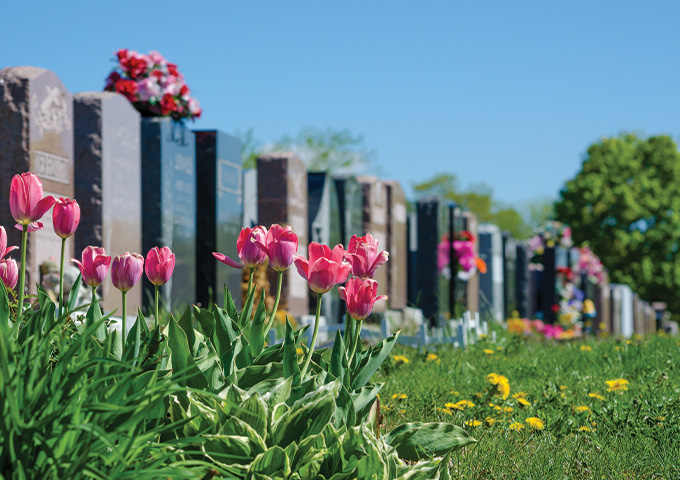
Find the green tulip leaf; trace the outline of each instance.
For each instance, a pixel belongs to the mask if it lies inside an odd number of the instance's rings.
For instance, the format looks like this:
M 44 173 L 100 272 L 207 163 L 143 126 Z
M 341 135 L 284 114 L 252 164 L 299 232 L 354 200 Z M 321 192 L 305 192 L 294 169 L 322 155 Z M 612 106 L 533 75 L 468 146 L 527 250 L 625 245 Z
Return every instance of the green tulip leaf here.
M 169 330 L 168 335 L 168 345 L 172 353 L 171 360 L 172 362 L 173 376 L 179 376 L 178 380 L 180 384 L 195 388 L 207 389 L 208 385 L 208 381 L 196 364 L 190 351 L 186 335 L 172 316 L 168 325 Z
M 264 338 L 264 330 L 266 322 L 266 311 L 264 301 L 264 289 L 260 297 L 260 301 L 256 310 L 250 329 L 249 341 L 252 358 L 256 359 L 262 352 L 264 348 L 265 339 Z
M 283 349 L 283 372 L 285 378 L 292 378 L 294 388 L 300 386 L 301 382 L 301 374 L 297 357 L 297 352 L 296 341 L 291 324 L 287 317 L 286 322 L 286 328 Z
M 82 284 L 82 274 L 79 274 L 73 285 L 72 285 L 66 305 L 65 314 L 69 314 L 75 310 Z
M 355 390 L 359 389 L 366 385 L 384 361 L 389 355 L 392 349 L 396 343 L 400 332 L 397 332 L 379 343 L 369 351 L 368 355 L 365 356 L 352 375 L 351 384 L 351 388 Z

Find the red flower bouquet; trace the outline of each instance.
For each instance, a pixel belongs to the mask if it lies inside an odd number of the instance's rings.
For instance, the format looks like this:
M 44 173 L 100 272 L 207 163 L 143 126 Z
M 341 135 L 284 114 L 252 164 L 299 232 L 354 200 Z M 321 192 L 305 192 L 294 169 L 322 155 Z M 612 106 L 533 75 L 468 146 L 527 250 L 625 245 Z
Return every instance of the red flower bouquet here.
M 176 120 L 200 118 L 202 111 L 197 100 L 190 96 L 190 91 L 176 65 L 167 61 L 160 53 L 153 51 L 146 55 L 126 49 L 116 51 L 118 66 L 108 75 L 104 90 L 120 93 L 126 97 L 143 116 L 168 116 Z

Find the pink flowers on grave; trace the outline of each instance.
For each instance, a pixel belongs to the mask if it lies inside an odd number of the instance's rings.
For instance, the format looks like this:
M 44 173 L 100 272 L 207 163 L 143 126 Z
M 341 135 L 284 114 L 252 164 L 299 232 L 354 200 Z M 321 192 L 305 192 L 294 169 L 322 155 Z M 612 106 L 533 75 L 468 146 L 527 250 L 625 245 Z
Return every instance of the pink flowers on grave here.
M 342 245 L 336 245 L 332 250 L 327 245 L 323 245 L 315 242 L 311 242 L 308 248 L 309 260 L 303 257 L 298 255 L 293 256 L 295 265 L 300 275 L 308 281 L 310 289 L 319 294 L 324 294 L 337 284 L 345 283 L 352 269 L 351 265 L 343 261 L 346 254 Z
M 27 226 L 29 231 L 35 231 L 43 228 L 43 224 L 38 222 L 43 216 L 52 206 L 55 202 L 54 197 L 48 196 L 43 198 L 43 188 L 41 180 L 33 173 L 27 172 L 19 175 L 15 175 L 12 179 L 10 189 L 10 207 L 12 215 L 17 223 L 17 228 L 22 229 L 22 226 Z
M 87 246 L 82 252 L 81 261 L 73 258 L 71 259 L 79 268 L 81 272 L 83 281 L 85 284 L 93 288 L 101 285 L 109 270 L 111 263 L 111 257 L 106 255 L 105 249 L 102 247 Z
M 65 198 L 60 198 L 55 201 L 53 212 L 53 226 L 56 234 L 63 239 L 66 239 L 74 234 L 79 224 L 81 214 L 79 205 L 76 200 Z
M 117 256 L 113 259 L 111 271 L 112 282 L 115 288 L 123 292 L 127 292 L 138 283 L 144 271 L 144 257 L 140 254 L 127 252 Z
M 346 286 L 338 288 L 339 292 L 340 298 L 346 302 L 348 314 L 355 320 L 361 321 L 369 316 L 376 301 L 381 300 L 387 300 L 387 296 L 383 295 L 377 296 L 378 282 L 372 279 L 364 279 L 357 277 L 352 277 L 347 282 Z
M 274 223 L 267 233 L 265 242 L 255 240 L 256 245 L 267 255 L 271 267 L 278 272 L 282 272 L 288 269 L 293 262 L 293 258 L 297 251 L 298 247 L 298 238 L 290 226 L 284 227 Z
M 218 260 L 226 265 L 236 268 L 243 268 L 246 266 L 250 268 L 255 268 L 266 263 L 267 259 L 267 253 L 261 249 L 258 245 L 266 242 L 267 234 L 267 229 L 262 226 L 257 226 L 252 228 L 247 227 L 242 229 L 237 240 L 237 252 L 242 263 L 238 262 L 223 254 L 218 252 L 213 252 L 213 256 Z
M 350 241 L 347 253 L 347 257 L 351 264 L 352 273 L 355 277 L 366 278 L 373 278 L 376 269 L 385 263 L 389 257 L 389 253 L 385 251 L 378 252 L 378 242 L 369 232 L 365 236 L 361 237 L 353 236 Z
M 465 274 L 469 274 L 465 277 L 467 278 L 478 270 L 482 273 L 486 273 L 486 264 L 482 259 L 477 256 L 474 245 L 474 237 L 468 230 L 457 233 L 456 238 L 452 244 L 455 258 L 461 270 Z M 450 263 L 450 251 L 451 244 L 448 239 L 448 235 L 444 235 L 441 242 L 437 245 L 437 258 L 438 270 L 441 275 Z
M 17 263 L 14 259 L 2 259 L 0 262 L 0 280 L 2 281 L 6 288 L 13 289 L 15 288 L 18 280 L 19 271 Z
M 154 247 L 148 252 L 144 268 L 147 277 L 152 284 L 156 286 L 160 286 L 166 284 L 171 277 L 175 266 L 175 256 L 167 246 L 160 248 Z

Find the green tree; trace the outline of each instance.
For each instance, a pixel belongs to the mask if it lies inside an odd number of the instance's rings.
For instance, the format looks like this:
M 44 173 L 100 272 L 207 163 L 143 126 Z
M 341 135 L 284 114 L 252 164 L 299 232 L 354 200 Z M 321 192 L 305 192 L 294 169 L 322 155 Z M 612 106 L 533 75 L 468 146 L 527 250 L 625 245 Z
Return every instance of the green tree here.
M 413 184 L 413 188 L 418 198 L 434 196 L 446 201 L 454 201 L 464 209 L 473 212 L 480 222 L 497 224 L 502 230 L 508 230 L 515 238 L 526 238 L 532 231 L 517 210 L 511 207 L 503 205 L 493 199 L 493 189 L 485 184 L 475 184 L 466 189 L 462 187 L 456 175 L 451 173 L 439 173 L 424 182 Z
M 363 135 L 353 133 L 347 129 L 335 130 L 331 128 L 321 129 L 314 127 L 306 127 L 293 136 L 286 134 L 275 142 L 263 143 L 255 139 L 252 128 L 244 132 L 237 132 L 236 136 L 240 138 L 243 146 L 242 153 L 244 168 L 255 168 L 257 156 L 261 154 L 276 151 L 291 151 L 299 155 L 302 160 L 306 163 L 309 170 L 325 170 L 335 173 L 360 173 L 370 167 L 375 170 L 376 151 L 366 146 Z
M 580 172 L 565 185 L 555 206 L 557 219 L 571 225 L 575 244 L 588 243 L 608 270 L 612 281 L 627 284 L 646 301 L 666 301 L 671 311 L 680 312 L 680 258 L 677 253 L 680 245 L 680 154 L 674 141 L 666 135 L 642 139 L 632 134 L 624 134 L 617 137 L 605 138 L 589 147 Z

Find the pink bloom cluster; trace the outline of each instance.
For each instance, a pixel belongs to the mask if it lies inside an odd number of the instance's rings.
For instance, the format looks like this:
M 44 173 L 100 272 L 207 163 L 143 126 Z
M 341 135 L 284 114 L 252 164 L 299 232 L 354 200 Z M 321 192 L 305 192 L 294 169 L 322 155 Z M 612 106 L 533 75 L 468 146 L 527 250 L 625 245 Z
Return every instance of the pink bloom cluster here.
M 108 75 L 104 90 L 121 93 L 145 116 L 169 116 L 177 120 L 186 119 L 194 119 L 200 117 L 202 111 L 197 100 L 190 95 L 190 91 L 176 65 L 167 61 L 160 53 L 153 51 L 146 55 L 127 49 L 121 49 L 116 52 L 118 66 Z
M 598 256 L 588 247 L 584 245 L 584 247 L 579 248 L 579 257 L 574 269 L 576 274 L 581 275 L 586 275 L 594 283 L 600 285 L 605 281 L 606 275 L 604 268 Z
M 479 259 L 474 248 L 474 236 L 466 231 L 462 231 L 457 236 L 458 238 L 453 241 L 453 245 L 454 255 L 458 262 L 463 272 L 468 273 L 474 273 L 475 269 L 479 268 L 482 273 L 485 273 L 485 267 L 484 262 Z M 445 268 L 449 266 L 450 260 L 449 256 L 450 244 L 448 240 L 448 235 L 444 235 L 437 248 L 437 256 L 438 270 L 441 274 Z

